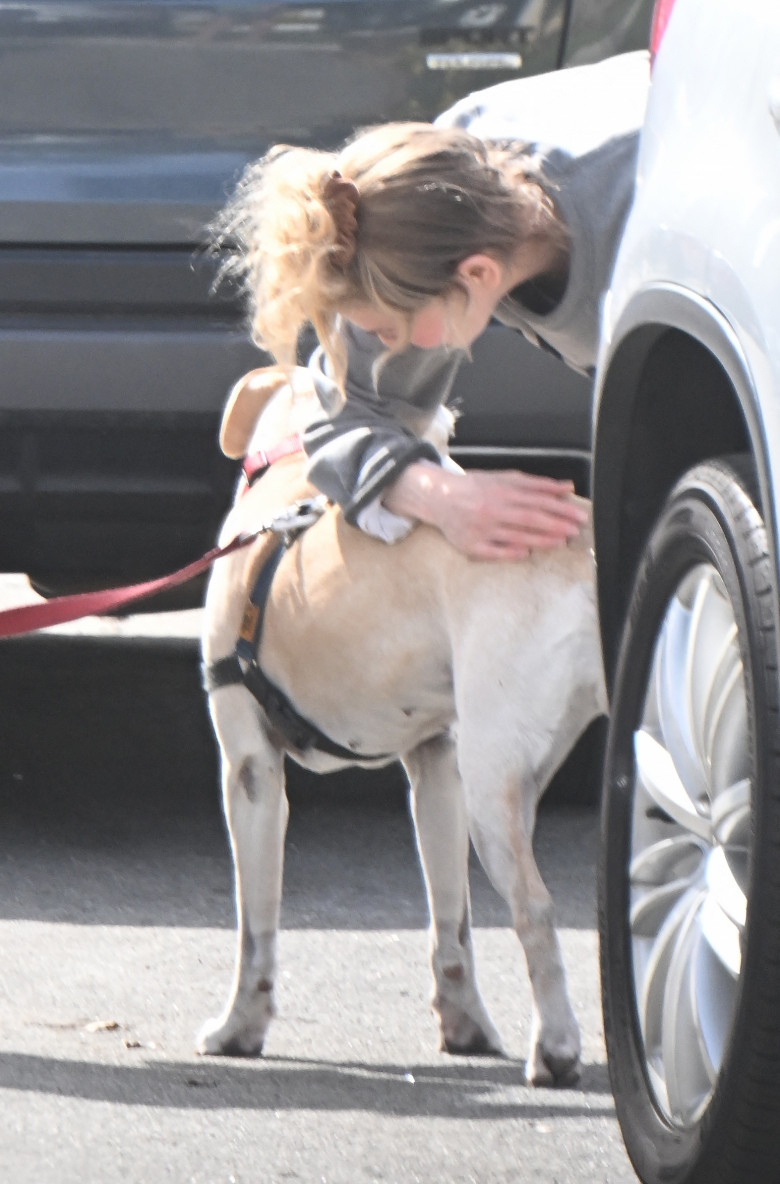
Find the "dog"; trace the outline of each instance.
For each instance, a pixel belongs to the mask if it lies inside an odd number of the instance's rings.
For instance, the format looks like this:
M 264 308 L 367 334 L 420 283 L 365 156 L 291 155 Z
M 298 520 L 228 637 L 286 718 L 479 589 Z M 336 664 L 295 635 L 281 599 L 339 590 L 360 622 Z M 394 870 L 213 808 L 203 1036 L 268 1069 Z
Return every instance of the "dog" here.
M 346 523 L 339 508 L 330 507 L 282 553 L 263 610 L 262 636 L 244 642 L 259 651 L 258 667 L 294 710 L 334 744 L 331 752 L 285 735 L 277 714 L 262 706 L 242 681 L 210 686 L 209 707 L 221 754 L 224 805 L 235 865 L 239 949 L 233 987 L 222 1015 L 204 1024 L 197 1050 L 206 1055 L 260 1055 L 274 1011 L 274 984 L 287 808 L 283 766 L 285 753 L 307 769 L 323 773 L 351 765 L 378 767 L 400 758 L 409 779 L 416 837 L 430 908 L 430 955 L 441 1050 L 456 1054 L 502 1054 L 501 1041 L 477 988 L 470 923 L 468 852 L 470 839 L 493 885 L 510 905 L 513 924 L 525 951 L 533 995 L 531 1043 L 525 1074 L 530 1085 L 573 1084 L 580 1073 L 580 1034 L 567 991 L 552 902 L 533 857 L 532 839 L 538 801 L 552 776 L 588 724 L 606 710 L 589 526 L 565 546 L 513 563 L 474 562 L 461 554 L 435 529 L 419 524 L 403 541 L 389 545 Z M 235 458 L 294 436 L 323 414 L 306 370 L 271 367 L 249 373 L 235 385 L 222 420 L 222 450 Z M 275 542 L 266 536 L 216 563 L 206 594 L 202 648 L 205 671 L 231 664 L 256 578 Z M 222 528 L 221 543 L 243 531 L 253 531 L 276 510 L 317 494 L 306 482 L 304 453 L 290 450 L 239 495 Z M 447 432 L 438 420 L 432 438 L 444 456 Z

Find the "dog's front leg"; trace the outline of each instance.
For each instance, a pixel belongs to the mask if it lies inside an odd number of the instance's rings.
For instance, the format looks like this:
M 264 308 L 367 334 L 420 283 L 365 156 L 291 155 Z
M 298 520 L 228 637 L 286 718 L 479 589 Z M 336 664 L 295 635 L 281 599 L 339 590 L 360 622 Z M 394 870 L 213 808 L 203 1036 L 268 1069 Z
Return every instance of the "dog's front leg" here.
M 454 742 L 448 735 L 423 743 L 403 759 L 410 780 L 412 805 L 419 852 L 426 885 L 430 914 L 430 947 L 434 986 L 433 1007 L 439 1018 L 440 1048 L 454 1054 L 503 1054 L 500 1038 L 488 1014 L 477 987 L 471 934 L 468 874 L 469 835 L 462 787 L 457 767 Z
M 261 1055 L 265 1035 L 274 1013 L 274 987 L 276 964 L 276 943 L 281 899 L 284 843 L 288 813 L 284 786 L 282 754 L 269 743 L 260 725 L 255 702 L 243 687 L 226 687 L 214 693 L 209 704 L 221 751 L 224 804 L 234 860 L 238 935 L 238 946 L 233 990 L 221 1016 L 206 1023 L 199 1034 L 197 1048 L 201 1054 L 245 1056 Z

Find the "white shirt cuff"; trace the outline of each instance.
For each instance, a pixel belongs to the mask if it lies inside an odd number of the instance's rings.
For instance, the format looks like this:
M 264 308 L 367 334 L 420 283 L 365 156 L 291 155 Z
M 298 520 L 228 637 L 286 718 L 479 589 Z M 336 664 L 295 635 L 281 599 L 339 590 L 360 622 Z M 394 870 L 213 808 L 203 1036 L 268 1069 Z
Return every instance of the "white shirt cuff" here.
M 366 533 L 386 543 L 395 543 L 406 537 L 411 531 L 415 525 L 414 521 L 395 514 L 390 511 L 382 504 L 380 499 L 376 499 L 365 506 L 356 517 L 356 525 Z
M 395 514 L 387 509 L 378 498 L 368 504 L 360 511 L 355 520 L 357 526 L 365 532 L 387 543 L 394 543 L 406 538 L 416 524 L 415 521 Z M 462 472 L 461 467 L 448 456 L 442 456 L 440 467 L 455 472 Z M 434 466 L 435 462 L 423 458 L 417 463 Z

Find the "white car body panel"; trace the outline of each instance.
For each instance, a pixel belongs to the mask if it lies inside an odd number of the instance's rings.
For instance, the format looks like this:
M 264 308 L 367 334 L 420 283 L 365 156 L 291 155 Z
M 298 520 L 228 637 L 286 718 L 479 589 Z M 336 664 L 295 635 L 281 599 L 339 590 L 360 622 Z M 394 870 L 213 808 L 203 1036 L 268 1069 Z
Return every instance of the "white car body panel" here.
M 712 338 L 723 337 L 721 360 L 728 371 L 745 368 L 740 380 L 732 373 L 737 388 L 747 383 L 756 406 L 754 416 L 746 407 L 759 469 L 776 505 L 780 483 L 780 130 L 780 4 L 775 0 L 677 0 L 655 62 L 640 152 L 637 194 L 617 259 L 611 290 L 605 303 L 602 345 L 599 362 L 599 388 L 620 340 L 636 323 L 635 306 L 650 294 L 658 294 L 657 308 L 672 291 L 679 301 L 690 299 L 711 323 Z

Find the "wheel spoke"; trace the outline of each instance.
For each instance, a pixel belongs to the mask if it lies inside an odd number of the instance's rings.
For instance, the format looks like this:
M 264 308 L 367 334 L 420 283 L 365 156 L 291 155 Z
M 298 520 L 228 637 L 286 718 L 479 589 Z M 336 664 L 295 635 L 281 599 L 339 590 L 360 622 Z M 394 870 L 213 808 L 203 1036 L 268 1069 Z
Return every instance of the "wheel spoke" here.
M 741 663 L 736 643 L 737 631 L 731 608 L 720 579 L 711 568 L 700 569 L 691 616 L 691 625 L 685 682 L 688 700 L 688 711 L 693 739 L 700 766 L 706 770 L 710 769 L 711 736 L 717 727 L 717 708 L 728 686 L 741 676 Z
M 721 694 L 714 705 L 707 741 L 707 753 L 712 793 L 717 794 L 734 783 L 748 779 L 750 772 L 750 753 L 748 743 L 748 724 L 742 665 L 739 660 L 735 665 L 727 685 L 723 687 Z
M 634 942 L 634 974 L 637 991 L 639 1017 L 649 1059 L 654 1060 L 659 1057 L 663 1063 L 662 1046 L 664 1019 L 666 1011 L 669 970 L 680 935 L 687 927 L 689 917 L 698 907 L 703 895 L 701 890 L 690 890 L 680 895 L 664 922 L 651 941 Z
M 668 1103 L 672 1113 L 685 1123 L 693 1122 L 708 1098 L 717 1077 L 718 1065 L 714 1064 L 707 1043 L 702 1034 L 698 974 L 699 963 L 698 950 L 701 943 L 700 912 L 698 908 L 690 912 L 674 946 L 670 960 L 664 999 L 662 1052 Z
M 680 835 L 674 838 L 665 839 L 650 845 L 633 860 L 629 869 L 629 876 L 633 891 L 630 915 L 630 927 L 633 937 L 655 937 L 672 911 L 678 899 L 694 885 L 703 879 L 703 861 L 705 846 L 690 836 Z
M 701 815 L 681 779 L 670 752 L 646 731 L 640 730 L 635 734 L 634 741 L 638 777 L 642 786 L 660 809 L 689 831 L 705 839 L 709 838 L 711 828 L 709 819 Z
M 729 941 L 736 940 L 738 945 L 740 933 L 744 930 L 746 922 L 747 900 L 743 889 L 736 878 L 731 864 L 723 848 L 718 847 L 714 850 L 707 862 L 707 873 L 706 877 L 710 903 L 717 908 L 729 924 L 729 929 L 737 929 L 736 934 L 729 934 Z M 736 976 L 739 972 L 739 967 L 737 963 Z
M 687 596 L 682 592 L 670 603 L 665 624 L 657 648 L 652 681 L 652 705 L 649 713 L 657 716 L 660 738 L 670 754 L 681 779 L 693 800 L 704 800 L 707 790 L 707 779 L 698 753 L 691 714 L 691 700 L 687 689 L 694 618 Z
M 690 876 L 692 872 L 700 866 L 702 856 L 706 848 L 704 844 L 689 835 L 678 834 L 673 837 L 662 839 L 649 845 L 635 856 L 629 868 L 629 877 L 633 886 L 646 885 L 650 886 L 662 884 L 672 878 L 676 879 Z
M 749 840 L 751 789 L 751 782 L 747 777 L 717 792 L 712 805 L 712 825 L 715 838 L 722 844 L 746 851 Z
M 629 922 L 632 935 L 636 938 L 646 937 L 651 938 L 657 935 L 667 917 L 679 899 L 690 887 L 689 879 L 680 879 L 664 883 L 646 891 L 631 907 Z
M 706 1049 L 708 1058 L 717 1071 L 721 1064 L 731 1029 L 736 1002 L 738 981 L 741 970 L 741 958 L 740 929 L 729 920 L 712 897 L 708 897 L 702 908 L 701 923 L 702 937 L 694 970 L 697 1006 L 696 1011 L 697 1030 Z

